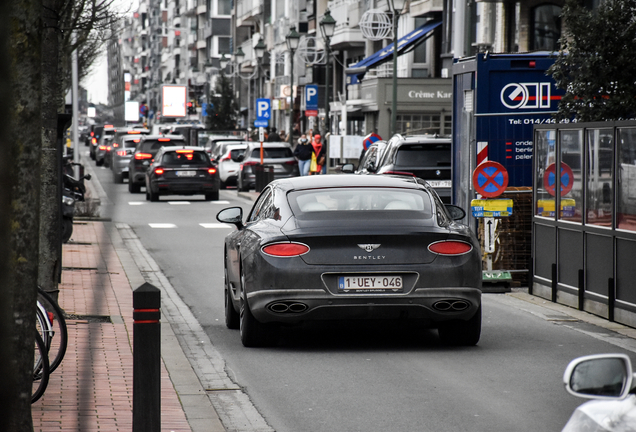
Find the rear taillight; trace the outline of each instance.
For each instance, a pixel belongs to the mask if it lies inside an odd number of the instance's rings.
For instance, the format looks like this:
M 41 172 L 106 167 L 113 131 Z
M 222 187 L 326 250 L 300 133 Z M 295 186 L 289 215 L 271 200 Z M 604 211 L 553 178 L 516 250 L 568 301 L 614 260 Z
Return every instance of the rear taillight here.
M 120 147 L 119 146 L 119 144 L 117 143 L 113 143 L 113 147 L 116 148 Z
M 303 255 L 309 251 L 309 247 L 307 245 L 300 243 L 295 243 L 292 242 L 288 243 L 276 243 L 265 246 L 262 248 L 262 252 L 268 255 L 278 257 L 291 257 Z
M 117 155 L 120 156 L 126 156 L 127 152 L 126 150 L 119 150 L 118 152 L 117 150 Z
M 99 150 L 105 151 L 108 147 L 105 145 L 100 145 L 99 148 Z
M 136 153 L 134 157 L 135 157 L 136 160 L 141 160 L 150 159 L 153 157 L 152 154 L 147 153 L 143 153 L 139 152 L 141 153 Z
M 217 172 L 216 168 L 212 167 L 208 169 L 208 173 L 211 175 L 217 174 L 215 173 Z
M 245 167 L 249 166 L 253 166 L 257 165 L 257 162 L 253 161 L 254 162 L 247 162 L 240 164 L 239 170 L 240 168 L 241 172 L 244 168 Z
M 154 173 L 157 175 L 163 175 L 164 173 L 164 169 L 160 167 L 156 167 L 158 168 L 155 168 Z
M 177 153 L 184 154 L 189 154 L 194 152 L 193 150 L 185 149 L 179 149 L 181 150 L 176 150 Z
M 97 140 L 94 136 L 91 141 L 92 141 L 92 144 L 96 144 L 97 142 Z
M 169 138 L 159 138 L 158 141 L 163 142 L 168 142 L 172 140 Z
M 291 161 L 286 161 L 285 164 L 290 165 L 297 165 L 298 163 L 298 162 L 294 160 L 289 160 Z
M 229 156 L 226 157 L 221 159 L 221 161 L 224 161 L 231 160 L 231 157 Z
M 452 240 L 448 241 L 441 241 L 433 243 L 428 246 L 428 249 L 430 252 L 442 255 L 460 255 L 468 253 L 472 250 L 473 246 L 469 243 L 461 241 L 455 241 Z

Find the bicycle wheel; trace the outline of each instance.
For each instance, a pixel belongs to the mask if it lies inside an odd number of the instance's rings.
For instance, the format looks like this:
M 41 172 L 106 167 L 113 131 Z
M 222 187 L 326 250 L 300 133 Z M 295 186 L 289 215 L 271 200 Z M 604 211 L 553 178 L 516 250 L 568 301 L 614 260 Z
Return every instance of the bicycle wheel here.
M 63 312 L 55 300 L 38 286 L 38 302 L 43 306 L 46 311 L 48 319 L 50 323 L 52 331 L 50 341 L 47 345 L 50 361 L 50 372 L 52 373 L 60 364 L 65 354 L 67 348 L 68 338 L 67 328 Z
M 44 346 L 46 353 L 50 347 L 53 334 L 53 330 L 48 315 L 46 311 L 38 300 L 36 311 L 36 330 L 42 339 Z M 37 369 L 34 374 L 38 373 Z
M 32 399 L 32 403 L 36 402 L 44 393 L 48 384 L 50 372 L 49 365 L 49 361 L 44 342 L 38 331 L 36 332 L 35 337 L 34 366 L 33 373 Z

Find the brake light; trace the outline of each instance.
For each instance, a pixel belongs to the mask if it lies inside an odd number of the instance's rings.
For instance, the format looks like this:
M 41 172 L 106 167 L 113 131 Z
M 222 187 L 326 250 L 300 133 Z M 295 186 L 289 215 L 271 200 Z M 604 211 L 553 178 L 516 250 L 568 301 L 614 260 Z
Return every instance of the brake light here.
M 290 242 L 288 243 L 276 243 L 264 246 L 261 251 L 267 255 L 278 257 L 288 257 L 299 256 L 305 254 L 309 252 L 309 248 L 306 244 Z
M 99 150 L 105 151 L 107 148 L 107 146 L 105 145 L 100 145 L 99 148 Z
M 92 144 L 96 144 L 97 142 L 97 140 L 94 136 L 91 141 L 92 141 Z
M 114 126 L 111 124 L 108 124 L 104 125 L 104 128 L 111 128 Z
M 164 171 L 164 169 L 160 167 L 156 167 L 158 168 L 155 168 L 154 173 L 157 175 L 163 175 Z
M 118 152 L 117 150 L 117 155 L 120 156 L 126 156 L 127 152 L 126 150 L 119 150 Z
M 208 173 L 211 175 L 213 175 L 217 172 L 216 168 L 212 167 L 208 169 Z
M 462 255 L 470 252 L 473 248 L 471 244 L 466 242 L 450 240 L 451 241 L 441 241 L 433 243 L 428 246 L 428 250 L 433 253 L 441 255 L 446 255 L 450 256 L 457 255 Z
M 159 138 L 158 141 L 163 142 L 168 142 L 172 140 L 169 138 Z
M 132 131 L 128 131 L 128 134 L 139 134 L 142 132 L 134 130 Z
M 131 140 L 136 143 L 139 143 L 140 141 L 140 139 L 138 138 Z
M 380 174 L 404 175 L 409 176 L 415 176 L 414 174 L 410 172 L 398 171 L 387 171 Z
M 258 165 L 257 164 L 257 162 L 253 161 L 255 162 L 247 162 L 240 164 L 239 168 L 241 171 L 245 168 L 243 167 L 252 166 Z
M 117 143 L 113 143 L 113 147 L 115 148 L 119 147 L 119 144 Z
M 136 153 L 135 155 L 135 159 L 137 160 L 141 160 L 150 159 L 153 157 L 152 154 L 146 153 Z
M 180 150 L 176 150 L 177 153 L 193 153 L 193 150 L 182 149 Z
M 221 161 L 224 161 L 231 160 L 231 157 L 229 156 L 226 157 L 221 159 Z
M 291 161 L 286 161 L 285 164 L 290 165 L 296 165 L 298 164 L 297 161 L 293 160 L 289 160 Z

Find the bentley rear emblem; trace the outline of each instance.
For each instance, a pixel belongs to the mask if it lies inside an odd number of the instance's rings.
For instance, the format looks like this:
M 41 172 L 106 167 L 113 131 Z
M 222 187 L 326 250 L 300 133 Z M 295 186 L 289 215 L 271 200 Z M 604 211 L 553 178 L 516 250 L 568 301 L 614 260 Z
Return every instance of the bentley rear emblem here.
M 358 248 L 359 247 L 369 253 L 378 248 L 382 245 L 379 244 L 358 244 Z

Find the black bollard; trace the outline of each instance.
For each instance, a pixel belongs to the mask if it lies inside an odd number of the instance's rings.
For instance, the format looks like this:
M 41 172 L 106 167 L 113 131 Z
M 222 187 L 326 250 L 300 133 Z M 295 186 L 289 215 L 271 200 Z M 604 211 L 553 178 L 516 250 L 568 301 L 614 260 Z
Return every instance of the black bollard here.
M 149 283 L 145 283 L 133 291 L 133 423 L 132 432 L 160 432 L 161 422 L 161 382 L 160 377 L 161 369 L 160 365 L 161 357 L 160 328 L 160 308 L 161 298 L 159 289 Z

